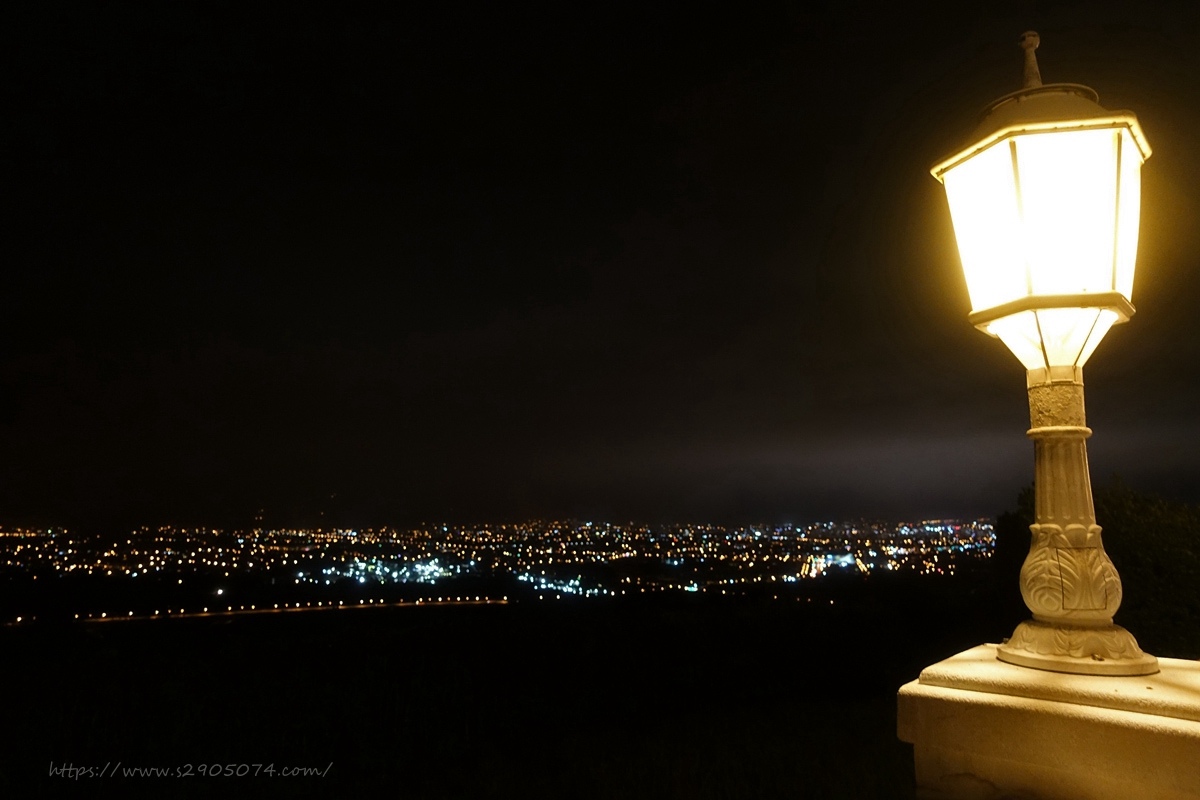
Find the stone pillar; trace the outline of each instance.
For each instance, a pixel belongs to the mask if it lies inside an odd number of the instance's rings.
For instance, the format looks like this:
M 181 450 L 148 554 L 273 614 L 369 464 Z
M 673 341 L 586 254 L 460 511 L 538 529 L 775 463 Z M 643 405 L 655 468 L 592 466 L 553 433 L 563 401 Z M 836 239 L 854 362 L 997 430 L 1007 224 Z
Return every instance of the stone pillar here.
M 998 659 L 1012 664 L 1069 673 L 1104 675 L 1142 675 L 1158 672 L 1157 659 L 1142 652 L 1132 634 L 1112 622 L 1122 597 L 1121 581 L 1103 546 L 1100 527 L 1095 520 L 1085 442 L 1092 432 L 1086 425 L 1081 369 L 1037 370 L 1028 373 L 1031 428 L 1027 434 L 1035 443 L 1035 522 L 1031 527 L 1031 546 L 1020 573 L 1021 593 L 1034 618 L 1019 625 L 1010 639 L 998 647 Z

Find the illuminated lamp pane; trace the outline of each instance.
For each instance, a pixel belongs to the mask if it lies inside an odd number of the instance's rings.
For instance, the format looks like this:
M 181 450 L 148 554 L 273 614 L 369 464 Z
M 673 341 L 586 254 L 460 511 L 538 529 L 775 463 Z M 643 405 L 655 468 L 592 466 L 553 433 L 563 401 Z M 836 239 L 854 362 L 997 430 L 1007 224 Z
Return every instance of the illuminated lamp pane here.
M 1029 266 L 1033 295 L 1071 294 L 1112 290 L 1117 174 L 1116 152 L 1117 132 L 1111 129 L 1026 134 L 1015 138 L 1022 209 L 1021 246 Z
M 1100 310 L 1096 308 L 1057 308 L 1037 310 L 1037 314 L 1044 350 L 1050 366 L 1080 366 L 1078 360 L 1093 331 Z
M 957 242 L 973 310 L 986 309 L 1026 295 L 1028 290 L 1025 262 L 1019 247 L 1019 220 L 1011 157 L 1007 143 L 1002 142 L 977 154 L 947 171 L 943 177 Z
M 1038 325 L 1033 311 L 1025 311 L 995 320 L 987 325 L 987 332 L 1001 339 L 1028 370 L 1036 369 L 1047 366 L 1044 356 L 1038 331 Z
M 1131 300 L 1139 232 L 1140 192 L 1140 169 L 1142 158 L 1129 130 L 1120 128 L 1121 144 L 1118 233 L 1114 273 L 1114 288 Z
M 1107 309 L 1101 309 L 1094 328 L 1079 356 L 1077 366 L 1082 367 L 1091 356 L 1099 343 L 1118 318 L 1116 313 Z

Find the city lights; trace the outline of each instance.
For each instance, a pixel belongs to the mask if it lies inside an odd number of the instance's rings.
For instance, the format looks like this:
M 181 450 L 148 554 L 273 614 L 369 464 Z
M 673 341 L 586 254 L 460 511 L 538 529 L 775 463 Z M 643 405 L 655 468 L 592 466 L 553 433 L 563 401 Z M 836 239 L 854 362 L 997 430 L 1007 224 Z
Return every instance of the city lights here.
M 299 529 L 228 531 L 206 528 L 143 527 L 130 531 L 120 542 L 76 535 L 66 530 L 0 530 L 0 565 L 10 576 L 69 578 L 82 588 L 74 618 L 138 619 L 164 616 L 158 603 L 177 598 L 164 615 L 178 618 L 190 602 L 195 614 L 244 614 L 351 607 L 474 602 L 465 592 L 448 596 L 441 587 L 464 588 L 485 580 L 511 581 L 537 597 L 598 599 L 663 593 L 745 595 L 763 591 L 767 586 L 793 587 L 838 575 L 868 577 L 872 574 L 953 575 L 963 564 L 991 557 L 995 531 L 987 520 L 887 524 L 862 522 L 728 528 L 709 524 L 643 525 L 552 520 L 500 525 L 430 525 L 415 529 L 313 530 Z M 147 605 L 115 609 L 103 599 L 106 585 L 136 578 Z M 251 604 L 212 606 L 206 598 L 234 593 Z M 364 591 L 380 591 L 390 596 L 363 598 Z M 496 602 L 471 588 L 485 602 Z

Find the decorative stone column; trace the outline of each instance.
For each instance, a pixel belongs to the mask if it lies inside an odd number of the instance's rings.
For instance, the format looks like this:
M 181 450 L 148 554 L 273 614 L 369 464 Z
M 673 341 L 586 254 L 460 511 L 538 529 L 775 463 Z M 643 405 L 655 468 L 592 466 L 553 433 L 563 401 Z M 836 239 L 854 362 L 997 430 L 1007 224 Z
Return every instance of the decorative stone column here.
M 1098 675 L 1143 675 L 1159 672 L 1157 658 L 1142 651 L 1131 633 L 1112 622 L 1123 596 L 1120 579 L 1102 544 L 1101 527 L 1096 524 L 1085 443 L 1092 431 L 1086 426 L 1081 368 L 1056 368 L 1029 371 L 1028 381 L 1031 427 L 1027 434 L 1035 443 L 1035 524 L 1031 525 L 1032 542 L 1020 574 L 1021 593 L 1034 618 L 1021 623 L 998 651 L 998 659 L 1012 664 L 1061 672 Z

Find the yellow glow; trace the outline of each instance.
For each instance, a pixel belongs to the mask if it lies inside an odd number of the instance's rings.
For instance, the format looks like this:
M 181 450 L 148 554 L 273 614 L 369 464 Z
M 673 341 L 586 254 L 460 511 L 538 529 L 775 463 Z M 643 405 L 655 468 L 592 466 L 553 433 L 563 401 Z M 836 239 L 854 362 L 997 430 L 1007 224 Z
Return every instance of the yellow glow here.
M 956 237 L 973 310 L 989 308 L 1025 295 L 1028 291 L 1025 262 L 1020 247 L 1020 219 L 1009 148 L 1003 145 L 989 148 L 947 172 L 944 180 Z
M 1140 197 L 1140 167 L 1144 156 L 1127 124 L 1101 127 L 1012 132 L 940 173 L 946 190 L 973 312 L 982 312 L 1020 299 L 1051 295 L 1074 295 L 1079 307 L 1024 310 L 986 323 L 987 332 L 1000 338 L 1028 369 L 1049 366 L 1082 366 L 1119 315 L 1112 311 L 1090 306 L 1082 295 L 1116 291 L 1131 301 L 1137 245 Z
M 1128 130 L 1121 130 L 1121 148 L 1119 198 L 1119 223 L 1116 249 L 1115 288 L 1131 300 L 1139 232 L 1140 196 L 1140 169 L 1142 162 Z
M 1021 244 L 1034 294 L 1067 294 L 1115 290 L 1114 267 L 1117 168 L 1116 153 L 1117 132 L 1102 130 L 1032 135 L 1014 138 L 1019 174 L 1022 207 Z

